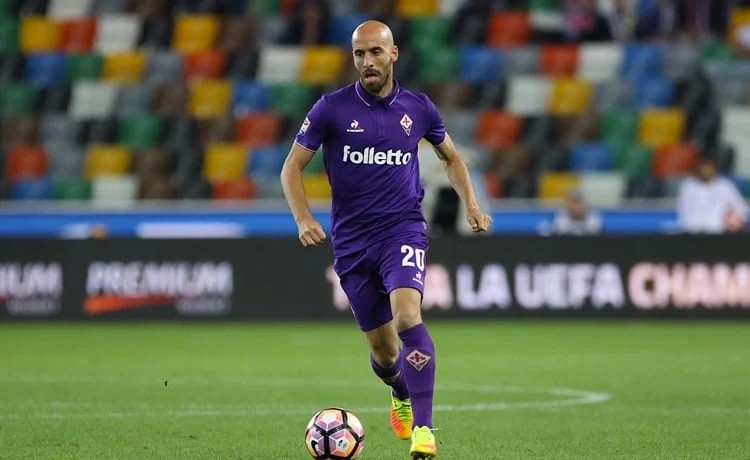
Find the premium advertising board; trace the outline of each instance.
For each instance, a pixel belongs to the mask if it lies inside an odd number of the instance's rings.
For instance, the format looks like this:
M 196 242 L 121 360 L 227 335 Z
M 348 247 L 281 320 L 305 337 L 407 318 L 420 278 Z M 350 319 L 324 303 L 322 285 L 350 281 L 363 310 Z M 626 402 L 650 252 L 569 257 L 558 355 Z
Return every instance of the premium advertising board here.
M 351 319 L 347 302 L 331 267 L 331 247 L 303 248 L 292 238 L 212 240 L 0 240 L 0 318 L 57 318 L 90 320 L 147 319 L 223 319 L 280 320 Z M 429 318 L 586 317 L 634 318 L 685 317 L 750 318 L 750 237 L 724 237 L 659 236 L 655 237 L 518 238 L 512 237 L 443 238 L 432 241 L 427 257 L 423 309 Z

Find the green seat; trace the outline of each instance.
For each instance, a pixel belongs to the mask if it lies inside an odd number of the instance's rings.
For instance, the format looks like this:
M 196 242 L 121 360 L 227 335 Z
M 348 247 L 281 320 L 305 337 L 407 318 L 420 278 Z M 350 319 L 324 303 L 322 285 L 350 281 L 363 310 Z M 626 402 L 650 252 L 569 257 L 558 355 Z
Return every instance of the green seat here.
M 639 116 L 636 111 L 623 109 L 617 109 L 608 111 L 602 115 L 600 129 L 601 135 L 605 140 L 613 142 L 622 142 L 631 143 L 637 132 L 639 120 Z
M 280 15 L 281 0 L 254 0 L 249 8 L 254 16 L 269 17 L 274 17 Z
M 423 84 L 427 84 L 448 81 L 455 79 L 458 66 L 459 54 L 457 48 L 446 48 L 443 44 L 435 43 L 426 44 L 423 49 L 419 50 L 420 78 Z
M 19 48 L 18 44 L 19 26 L 19 22 L 17 18 L 11 17 L 3 17 L 0 12 L 0 53 L 10 53 L 17 52 Z
M 615 152 L 615 164 L 618 170 L 631 177 L 644 177 L 650 175 L 653 152 L 650 148 L 634 143 L 627 143 L 623 142 L 618 145 L 613 145 Z
M 411 24 L 410 35 L 410 44 L 413 49 L 422 51 L 423 48 L 433 49 L 436 43 L 444 45 L 447 43 L 450 31 L 450 27 L 451 21 L 449 17 L 439 16 L 429 16 L 414 19 Z
M 701 58 L 704 60 L 731 60 L 733 56 L 732 55 L 732 51 L 726 43 L 722 41 L 713 41 L 707 43 L 702 47 L 701 52 Z
M 544 10 L 553 11 L 561 9 L 560 0 L 529 0 L 529 10 L 533 11 L 536 10 Z
M 37 91 L 27 83 L 14 83 L 5 86 L 0 94 L 0 117 L 31 115 L 33 113 L 36 101 Z
M 325 172 L 324 164 L 323 159 L 323 152 L 319 149 L 313 156 L 311 160 L 306 167 L 304 171 L 311 173 L 321 173 Z
M 14 0 L 0 0 L 0 17 L 13 17 L 14 15 L 13 6 Z
M 307 112 L 315 101 L 314 100 L 315 95 L 313 89 L 309 86 L 298 84 L 287 84 L 274 86 L 271 93 L 271 107 L 273 111 L 283 116 L 294 117 L 303 117 Z
M 57 200 L 89 200 L 91 197 L 91 183 L 83 179 L 70 177 L 71 178 L 59 178 L 54 181 L 54 198 Z
M 118 126 L 118 142 L 133 149 L 144 149 L 152 147 L 158 143 L 162 133 L 163 121 L 160 117 L 150 114 L 136 114 L 125 116 L 120 119 Z
M 67 66 L 67 76 L 69 81 L 74 82 L 81 80 L 99 80 L 101 74 L 103 63 L 103 56 L 99 54 L 77 54 L 69 56 Z

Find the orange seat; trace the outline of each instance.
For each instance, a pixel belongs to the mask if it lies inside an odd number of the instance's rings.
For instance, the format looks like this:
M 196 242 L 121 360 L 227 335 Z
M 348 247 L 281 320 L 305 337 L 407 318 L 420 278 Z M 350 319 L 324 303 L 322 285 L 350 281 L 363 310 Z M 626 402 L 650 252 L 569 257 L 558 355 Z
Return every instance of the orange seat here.
M 433 16 L 438 14 L 438 0 L 397 0 L 396 5 L 396 12 L 399 17 L 408 18 L 413 18 L 427 16 Z
M 579 186 L 581 182 L 580 176 L 574 174 L 554 172 L 552 173 L 546 173 L 541 175 L 539 181 L 539 196 L 541 199 L 548 200 L 560 201 L 565 199 L 573 189 Z
M 540 55 L 540 71 L 543 75 L 552 76 L 572 76 L 576 74 L 578 66 L 579 53 L 579 49 L 578 45 L 547 45 L 542 47 Z
M 244 176 L 248 160 L 248 151 L 246 147 L 238 144 L 212 144 L 207 149 L 204 160 L 203 171 L 203 176 L 208 182 L 216 183 L 224 181 L 240 179 Z
M 184 74 L 186 79 L 191 80 L 211 78 L 220 78 L 224 73 L 227 58 L 225 52 L 218 50 L 203 51 L 193 52 L 187 55 L 184 67 Z
M 227 80 L 219 79 L 208 79 L 206 80 L 200 80 L 191 85 L 189 104 L 189 110 L 191 115 L 198 118 L 216 117 L 227 112 L 232 92 L 231 84 Z
M 503 193 L 503 182 L 499 175 L 493 172 L 485 172 L 483 176 L 485 189 L 489 197 L 494 198 L 501 198 Z
M 237 134 L 236 141 L 247 146 L 267 146 L 276 142 L 280 136 L 281 130 L 281 119 L 275 113 L 255 113 L 242 117 L 237 120 Z
M 130 52 L 126 51 L 113 53 L 105 56 L 102 75 L 102 79 L 112 82 L 121 83 L 136 83 L 140 82 L 144 71 L 146 57 L 144 52 L 136 51 Z
M 668 108 L 664 109 L 653 109 L 645 110 L 641 115 L 638 134 L 638 143 L 654 149 L 667 145 L 673 145 L 679 143 L 683 136 L 686 121 L 684 109 L 679 108 Z
M 46 151 L 43 146 L 15 146 L 10 149 L 6 159 L 6 175 L 11 181 L 15 181 L 25 179 L 37 179 L 43 177 L 47 173 L 48 167 L 48 159 Z
M 60 23 L 41 16 L 29 16 L 22 19 L 20 35 L 20 40 L 21 50 L 26 53 L 47 52 L 57 51 L 59 49 L 60 37 Z
M 125 146 L 113 144 L 95 144 L 90 147 L 86 156 L 84 168 L 84 176 L 88 179 L 103 176 L 121 176 L 126 174 L 130 170 L 132 161 L 131 151 Z
M 476 138 L 477 144 L 483 147 L 494 148 L 501 148 L 508 147 L 516 143 L 521 133 L 523 122 L 522 118 L 513 114 L 499 110 L 486 110 L 480 116 Z
M 247 200 L 255 198 L 257 195 L 257 189 L 254 182 L 249 177 L 242 177 L 237 179 L 217 182 L 212 189 L 212 198 L 220 200 Z
M 92 50 L 96 33 L 97 23 L 95 19 L 89 18 L 81 18 L 67 21 L 63 23 L 62 27 L 60 49 L 67 53 L 78 53 L 89 52 Z
M 200 51 L 205 51 L 213 49 L 219 32 L 219 20 L 217 16 L 209 15 L 181 15 L 177 17 L 172 42 L 172 48 L 178 51 L 185 53 Z
M 344 64 L 345 56 L 341 48 L 332 46 L 310 46 L 303 49 L 302 63 L 299 70 L 298 77 L 299 82 L 311 85 L 326 85 L 335 84 L 338 80 Z
M 652 171 L 655 176 L 660 179 L 665 179 L 687 175 L 693 170 L 698 154 L 698 150 L 696 146 L 689 143 L 681 143 L 673 145 L 660 147 L 656 152 L 653 158 L 652 167 Z
M 531 34 L 531 24 L 529 15 L 527 13 L 518 11 L 512 11 L 493 14 L 489 20 L 487 36 L 487 43 L 492 46 L 499 47 L 516 47 L 524 45 L 529 42 Z

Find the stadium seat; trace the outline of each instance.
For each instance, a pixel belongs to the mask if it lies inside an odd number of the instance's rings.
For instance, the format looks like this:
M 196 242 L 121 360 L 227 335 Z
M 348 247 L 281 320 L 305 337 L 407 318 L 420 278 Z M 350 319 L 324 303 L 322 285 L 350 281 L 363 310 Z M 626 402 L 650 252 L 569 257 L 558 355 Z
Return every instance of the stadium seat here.
M 558 138 L 558 144 L 566 148 L 579 144 L 588 142 L 592 142 L 600 138 L 599 128 L 600 120 L 600 115 L 591 110 L 575 115 L 557 117 L 556 121 Z
M 509 84 L 506 109 L 519 115 L 537 115 L 547 112 L 548 101 L 551 91 L 551 85 L 549 80 L 543 77 L 531 76 L 517 76 L 510 79 Z
M 144 113 L 149 111 L 152 105 L 153 89 L 151 86 L 143 84 L 136 84 L 132 85 L 124 85 L 120 87 L 116 105 L 115 112 L 118 116 Z
M 61 178 L 56 178 L 53 182 L 53 198 L 56 200 L 89 200 L 91 197 L 91 184 L 89 181 L 75 177 L 65 177 Z
M 727 32 L 727 41 L 733 46 L 741 46 L 743 39 L 743 35 L 747 33 L 746 31 L 749 26 L 750 28 L 750 8 L 746 7 L 736 8 L 731 10 L 729 20 L 729 26 Z
M 47 15 L 53 19 L 58 20 L 64 20 L 89 16 L 94 0 L 49 0 L 49 4 L 47 10 Z
M 489 19 L 487 35 L 487 44 L 497 47 L 516 47 L 525 45 L 529 42 L 531 35 L 531 23 L 529 15 L 525 12 L 517 11 L 494 13 Z
M 232 93 L 232 87 L 230 81 L 219 79 L 209 79 L 196 82 L 190 87 L 190 98 L 188 104 L 190 114 L 198 118 L 215 117 L 227 112 Z
M 550 77 L 571 76 L 576 75 L 578 69 L 579 51 L 578 45 L 546 45 L 541 47 L 540 60 L 540 70 L 542 74 Z
M 52 182 L 46 178 L 39 179 L 31 179 L 19 181 L 14 184 L 12 190 L 12 198 L 15 200 L 49 200 L 53 198 L 53 191 Z
M 27 83 L 12 83 L 0 89 L 0 116 L 4 117 L 11 116 L 29 115 L 33 113 L 37 98 L 37 91 Z
M 351 37 L 353 32 L 358 25 L 370 18 L 366 13 L 352 12 L 347 12 L 349 13 L 335 15 L 332 19 L 328 37 L 330 43 L 335 46 L 350 47 L 351 45 Z
M 177 193 L 171 181 L 168 177 L 157 175 L 138 177 L 138 187 L 137 198 L 140 200 L 167 200 L 175 198 Z
M 304 175 L 303 176 L 303 183 L 307 198 L 312 201 L 327 201 L 331 199 L 331 191 L 330 184 L 326 175 L 322 173 L 309 173 Z
M 465 82 L 453 80 L 439 83 L 435 83 L 424 87 L 424 91 L 437 107 L 440 107 L 441 110 L 446 110 L 466 107 L 471 104 L 471 93 L 473 88 Z
M 533 155 L 528 146 L 522 145 L 517 145 L 506 148 L 499 148 L 491 151 L 487 171 L 491 171 L 497 178 L 503 180 L 508 178 L 521 176 L 530 173 L 533 162 Z M 502 193 L 502 183 L 494 183 L 495 190 L 492 192 L 497 195 Z
M 664 146 L 657 149 L 653 157 L 653 161 L 652 170 L 655 177 L 662 180 L 684 176 L 692 172 L 698 153 L 697 149 L 694 145 L 687 143 L 680 143 L 680 144 Z
M 54 52 L 58 50 L 60 42 L 60 24 L 57 22 L 42 16 L 28 16 L 21 19 L 20 40 L 21 50 L 26 53 L 33 53 Z
M 651 77 L 661 75 L 664 59 L 662 50 L 657 44 L 641 43 L 633 43 L 625 46 L 625 50 L 620 75 L 632 81 L 636 81 L 645 77 Z
M 128 206 L 137 198 L 138 184 L 137 178 L 131 175 L 115 176 L 106 176 L 94 177 L 91 182 L 92 195 L 91 200 L 95 205 L 105 205 L 109 206 L 116 205 Z
M 402 18 L 415 18 L 435 15 L 438 11 L 438 0 L 395 0 L 395 10 L 397 15 Z
M 666 43 L 662 45 L 664 59 L 663 66 L 663 75 L 668 78 L 673 79 L 685 79 L 691 77 L 694 73 L 700 69 L 699 54 L 699 48 L 696 43 L 687 42 L 679 43 Z
M 733 146 L 735 150 L 735 172 L 741 175 L 750 177 L 750 131 L 747 126 L 750 126 L 750 108 L 745 106 L 735 105 L 723 107 L 721 112 L 722 126 L 720 138 L 722 143 Z
M 316 95 L 312 87 L 306 85 L 292 84 L 274 85 L 271 89 L 271 109 L 280 115 L 293 118 L 304 116 L 314 103 Z
M 32 85 L 36 87 L 43 87 L 60 84 L 65 81 L 66 73 L 66 65 L 67 63 L 65 55 L 58 53 L 45 53 L 41 54 L 32 54 L 26 57 L 26 80 Z
M 66 69 L 68 82 L 76 82 L 82 80 L 99 80 L 101 75 L 104 61 L 103 56 L 99 54 L 73 54 L 68 57 Z
M 522 118 L 516 115 L 498 110 L 488 110 L 481 113 L 478 126 L 476 140 L 478 146 L 490 148 L 504 148 L 512 146 L 517 142 L 521 134 L 523 122 Z
M 581 175 L 580 190 L 592 206 L 603 207 L 615 207 L 620 205 L 626 190 L 626 180 L 620 173 L 609 173 L 597 172 L 595 173 L 587 173 Z
M 533 75 L 539 73 L 540 59 L 540 52 L 538 47 L 532 46 L 521 47 L 503 50 L 503 74 L 508 77 L 524 75 Z
M 244 176 L 248 161 L 248 151 L 246 147 L 238 144 L 214 144 L 207 147 L 204 161 L 202 177 L 212 183 L 238 179 Z
M 42 146 L 36 145 L 30 145 L 26 146 L 18 145 L 10 148 L 5 160 L 5 175 L 9 180 L 14 181 L 43 178 L 47 173 L 48 167 L 48 158 L 46 150 Z
M 674 82 L 669 79 L 661 77 L 649 77 L 641 80 L 636 84 L 635 99 L 635 106 L 640 109 L 645 109 L 655 107 L 667 107 L 675 104 L 676 90 Z
M 667 145 L 672 145 L 677 143 L 682 139 L 686 123 L 684 110 L 677 108 L 665 108 L 661 109 L 650 109 L 642 112 L 639 125 L 638 138 L 638 143 L 654 149 Z
M 233 142 L 236 137 L 236 120 L 231 114 L 226 113 L 219 116 L 210 118 L 205 118 L 198 121 L 199 140 L 202 146 L 218 143 L 226 143 Z
M 130 51 L 136 46 L 141 29 L 141 20 L 135 16 L 114 14 L 101 16 L 98 21 L 96 37 L 94 43 L 94 50 L 105 54 L 110 53 Z
M 50 143 L 75 144 L 78 138 L 79 134 L 80 123 L 67 116 L 66 114 L 52 114 L 41 117 L 40 136 L 43 143 Z
M 74 144 L 65 142 L 54 141 L 46 144 L 46 148 L 48 152 L 50 174 L 54 177 L 73 177 L 78 178 L 82 176 L 84 168 L 85 158 L 85 151 L 84 147 Z
M 539 198 L 545 200 L 562 201 L 567 197 L 571 190 L 580 186 L 581 180 L 580 176 L 575 174 L 555 172 L 548 172 L 540 175 L 539 180 Z
M 465 110 L 449 110 L 442 113 L 443 119 L 449 133 L 455 142 L 459 144 L 471 145 L 476 142 L 478 114 L 475 110 L 467 109 Z
M 423 47 L 419 52 L 419 81 L 423 84 L 428 84 L 449 81 L 455 79 L 457 73 L 459 62 L 459 53 L 457 49 L 452 47 L 443 47 L 438 44 L 431 49 L 427 46 Z
M 82 18 L 65 21 L 62 25 L 60 50 L 66 53 L 79 53 L 90 52 L 93 48 L 97 25 L 96 20 L 92 18 Z
M 19 47 L 19 38 L 20 24 L 18 18 L 14 17 L 4 17 L 0 16 L 0 53 L 14 53 L 18 51 Z
M 251 18 L 243 17 L 233 17 L 229 16 L 225 20 L 223 27 L 221 29 L 221 35 L 219 48 L 226 53 L 251 53 L 255 48 L 255 23 Z
M 343 51 L 339 47 L 325 46 L 311 46 L 303 48 L 302 56 L 302 60 L 297 78 L 300 83 L 311 85 L 332 85 L 337 83 L 344 64 L 345 56 Z
M 618 76 L 623 58 L 623 51 L 621 45 L 617 44 L 605 44 L 583 43 L 579 49 L 579 64 L 577 70 L 577 76 L 586 80 L 597 83 L 609 81 L 614 79 Z
M 625 175 L 629 177 L 640 177 L 650 175 L 653 152 L 650 148 L 633 143 L 628 143 L 622 142 L 620 145 L 613 145 L 615 152 L 615 166 Z
M 731 49 L 726 42 L 718 40 L 713 41 L 708 41 L 703 44 L 700 50 L 700 59 L 704 61 L 727 61 L 732 60 L 733 54 Z
M 188 100 L 190 94 L 187 86 L 181 83 L 177 84 L 171 84 L 167 83 L 156 87 L 152 104 L 154 112 L 161 116 L 170 117 L 177 116 L 185 113 Z
M 593 94 L 593 87 L 591 83 L 583 80 L 572 78 L 560 78 L 553 80 L 550 98 L 548 107 L 551 114 L 560 116 L 581 114 L 590 107 Z
M 635 139 L 638 128 L 639 117 L 637 111 L 631 110 L 615 109 L 603 113 L 600 119 L 601 123 L 601 131 L 603 139 L 610 142 L 625 142 L 629 144 Z
M 259 62 L 258 75 L 258 80 L 263 83 L 276 83 L 280 84 L 295 83 L 298 77 L 302 62 L 302 48 L 291 46 L 266 46 L 261 50 Z
M 447 45 L 451 29 L 451 21 L 450 17 L 444 16 L 427 16 L 413 19 L 411 22 L 411 27 L 409 37 L 409 44 L 411 49 L 420 50 L 425 46 L 429 44 L 440 44 Z M 350 43 L 352 29 L 347 39 Z M 345 41 L 342 45 L 349 45 Z
M 169 83 L 182 80 L 184 74 L 183 65 L 183 54 L 167 50 L 157 49 L 148 53 L 148 60 L 144 78 L 144 82 L 148 84 L 160 84 Z
M 249 171 L 253 177 L 269 177 L 277 178 L 281 172 L 281 170 L 287 156 L 287 149 L 277 146 L 270 146 L 266 147 L 254 148 L 250 154 Z M 312 172 L 309 163 L 305 170 L 307 172 Z M 323 155 L 314 155 L 321 157 Z
M 249 200 L 255 198 L 257 195 L 257 189 L 252 179 L 245 177 L 241 177 L 239 178 L 230 180 L 220 181 L 214 184 L 212 188 L 211 198 L 215 200 Z
M 160 141 L 163 130 L 163 121 L 159 116 L 148 114 L 140 114 L 138 115 L 129 115 L 120 119 L 118 125 L 118 135 L 117 139 L 119 143 L 133 149 L 145 149 L 154 146 Z
M 138 152 L 135 158 L 135 162 L 134 173 L 140 178 L 151 176 L 163 176 L 167 175 L 171 172 L 170 155 L 164 148 L 152 147 Z
M 277 142 L 280 137 L 282 127 L 280 118 L 275 114 L 270 112 L 250 114 L 237 119 L 237 125 L 236 130 L 237 136 L 236 141 L 241 144 L 250 147 L 262 147 L 269 146 Z
M 257 112 L 265 110 L 269 108 L 271 104 L 271 90 L 268 86 L 252 81 L 235 81 L 234 90 L 232 98 L 232 112 L 235 117 L 241 117 L 253 112 Z
M 614 154 L 613 150 L 608 144 L 599 142 L 593 142 L 591 143 L 585 143 L 574 146 L 571 150 L 570 165 L 570 169 L 576 172 L 599 171 L 608 171 L 614 168 Z
M 104 63 L 102 75 L 103 80 L 115 83 L 137 83 L 141 81 L 146 61 L 146 54 L 140 51 L 133 52 L 117 52 L 106 55 L 104 59 Z
M 123 175 L 130 171 L 132 164 L 132 158 L 131 151 L 126 147 L 121 145 L 105 144 L 95 144 L 90 146 L 86 154 L 84 169 L 84 177 L 88 178 L 92 178 L 109 175 Z
M 186 55 L 184 70 L 184 76 L 188 81 L 192 81 L 202 79 L 212 79 L 221 77 L 224 73 L 227 62 L 227 57 L 226 53 L 220 50 L 208 50 L 204 51 L 192 52 Z
M 38 117 L 27 115 L 23 116 L 6 117 L 1 119 L 1 131 L 0 138 L 2 141 L 2 146 L 3 150 L 15 145 L 30 145 L 38 143 L 40 139 L 39 133 L 40 129 Z
M 108 83 L 81 81 L 74 84 L 68 111 L 69 115 L 76 119 L 105 118 L 114 112 L 114 105 L 117 99 L 117 88 L 115 85 Z
M 502 65 L 502 55 L 498 50 L 487 47 L 472 46 L 474 47 L 462 47 L 460 51 L 458 71 L 458 78 L 462 81 L 473 84 L 490 83 L 497 80 L 500 74 Z
M 172 48 L 179 52 L 186 53 L 201 51 L 207 51 L 213 49 L 218 37 L 220 25 L 218 17 L 211 15 L 179 15 L 176 20 L 172 43 Z

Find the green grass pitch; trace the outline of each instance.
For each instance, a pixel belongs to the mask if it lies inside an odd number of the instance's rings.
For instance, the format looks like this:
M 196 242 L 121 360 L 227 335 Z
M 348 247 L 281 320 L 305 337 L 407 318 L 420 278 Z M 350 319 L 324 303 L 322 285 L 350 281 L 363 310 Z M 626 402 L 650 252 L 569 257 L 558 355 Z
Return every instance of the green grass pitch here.
M 92 324 L 15 324 L 0 325 L 0 458 L 61 459 L 215 459 L 304 460 L 303 430 L 315 410 L 334 404 L 353 410 L 366 426 L 366 445 L 362 459 L 408 459 L 408 443 L 392 436 L 387 419 L 388 390 L 370 373 L 365 340 L 352 324 L 192 324 L 170 323 Z M 617 322 L 499 322 L 430 323 L 438 352 L 437 425 L 441 458 L 454 460 L 511 459 L 750 459 L 750 322 L 621 323 Z

